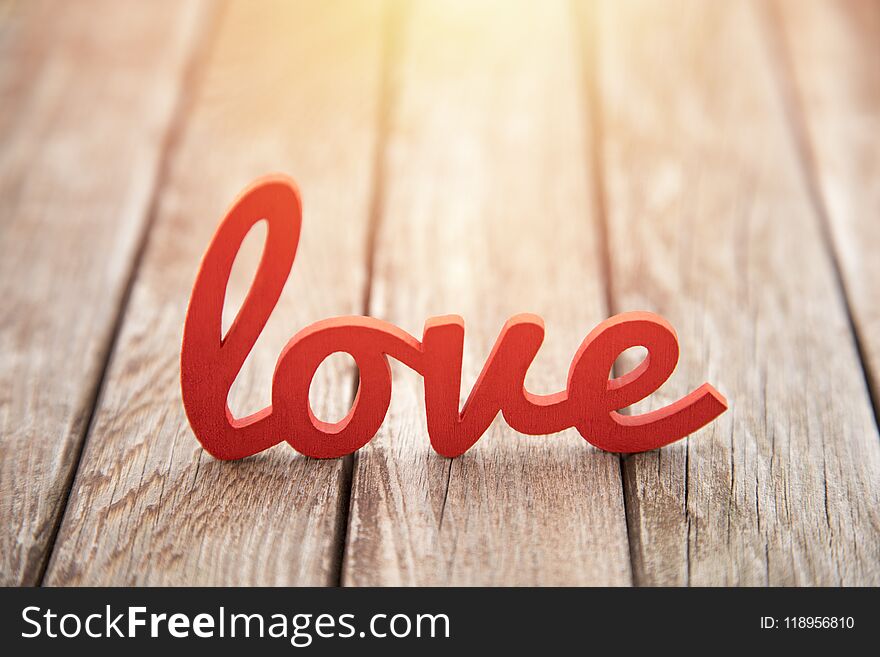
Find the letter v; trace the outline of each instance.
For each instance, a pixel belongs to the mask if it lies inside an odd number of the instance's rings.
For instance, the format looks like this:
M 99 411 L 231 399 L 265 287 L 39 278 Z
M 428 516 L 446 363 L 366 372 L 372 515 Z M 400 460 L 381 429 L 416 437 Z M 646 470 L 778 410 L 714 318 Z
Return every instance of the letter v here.
M 447 457 L 459 456 L 472 446 L 486 430 L 507 401 L 520 399 L 523 395 L 522 381 L 542 342 L 528 338 L 533 335 L 534 316 L 522 314 L 511 318 L 504 326 L 460 414 L 459 412 L 464 334 L 464 322 L 460 316 L 452 315 L 431 318 L 426 322 L 422 344 L 423 356 L 421 372 L 424 378 L 427 425 L 432 446 L 440 454 Z

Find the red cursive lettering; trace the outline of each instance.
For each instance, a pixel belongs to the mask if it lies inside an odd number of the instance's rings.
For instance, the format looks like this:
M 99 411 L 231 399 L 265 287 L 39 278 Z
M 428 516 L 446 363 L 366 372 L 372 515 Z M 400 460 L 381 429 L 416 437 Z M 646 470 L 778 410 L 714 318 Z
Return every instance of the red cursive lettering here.
M 526 434 L 549 434 L 574 426 L 586 440 L 603 450 L 628 453 L 655 449 L 686 436 L 713 420 L 728 407 L 724 398 L 708 383 L 665 408 L 639 415 L 623 415 L 617 411 L 646 397 L 662 385 L 674 370 L 679 354 L 675 330 L 660 316 L 646 312 L 621 313 L 601 323 L 585 339 L 571 362 L 566 389 L 548 396 L 528 393 L 523 380 L 544 339 L 543 321 L 536 315 L 518 314 L 506 322 L 463 408 L 459 411 L 464 321 L 455 315 L 427 319 L 421 342 L 396 326 L 372 317 L 349 316 L 322 320 L 303 329 L 292 338 L 280 354 L 273 378 L 272 405 L 245 418 L 234 418 L 227 405 L 228 392 L 276 304 L 294 261 L 301 225 L 301 201 L 295 182 L 285 176 L 270 176 L 257 180 L 239 196 L 221 223 L 201 263 L 187 311 L 181 354 L 181 383 L 184 406 L 195 435 L 209 453 L 220 459 L 237 459 L 258 453 L 284 440 L 304 455 L 328 459 L 351 453 L 370 441 L 384 420 L 390 401 L 392 384 L 389 355 L 423 375 L 428 435 L 435 451 L 450 458 L 462 454 L 476 442 L 500 411 L 511 428 Z M 307 398 L 311 381 L 322 360 L 334 352 L 348 352 L 356 361 L 361 382 L 348 416 L 333 424 L 315 418 Z M 226 336 L 221 335 L 221 318 L 226 288 L 235 257 L 250 227 L 264 218 L 269 223 L 266 244 L 254 281 Z M 637 368 L 621 377 L 608 379 L 614 362 L 621 353 L 632 346 L 644 346 L 649 353 Z

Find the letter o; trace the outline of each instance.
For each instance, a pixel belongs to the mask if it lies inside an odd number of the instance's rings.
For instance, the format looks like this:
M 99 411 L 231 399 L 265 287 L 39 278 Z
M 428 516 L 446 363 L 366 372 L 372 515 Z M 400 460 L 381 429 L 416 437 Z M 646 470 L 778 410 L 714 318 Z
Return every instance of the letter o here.
M 392 635 L 397 638 L 403 638 L 409 635 L 411 630 L 411 622 L 408 616 L 404 614 L 396 614 L 391 619 L 389 626 Z M 396 623 L 398 619 L 403 619 L 406 624 L 406 629 L 403 633 L 398 633 L 395 628 Z
M 59 625 L 60 634 L 67 638 L 75 638 L 81 633 L 81 622 L 78 616 L 74 614 L 65 614 L 60 618 Z M 71 633 L 64 628 L 67 620 L 71 620 L 74 622 L 75 630 Z
M 369 442 L 381 426 L 390 403 L 392 382 L 390 365 L 383 351 L 378 348 L 375 329 L 362 325 L 350 324 L 351 318 L 323 320 L 305 328 L 292 338 L 280 355 L 273 379 L 272 402 L 272 415 L 278 414 L 276 426 L 283 427 L 290 433 L 283 438 L 297 451 L 307 456 L 317 458 L 336 458 L 354 452 Z M 309 389 L 315 373 L 326 357 L 336 352 L 345 352 L 352 356 L 359 370 L 359 386 L 353 405 L 346 417 L 335 423 L 324 422 L 314 415 L 309 402 Z

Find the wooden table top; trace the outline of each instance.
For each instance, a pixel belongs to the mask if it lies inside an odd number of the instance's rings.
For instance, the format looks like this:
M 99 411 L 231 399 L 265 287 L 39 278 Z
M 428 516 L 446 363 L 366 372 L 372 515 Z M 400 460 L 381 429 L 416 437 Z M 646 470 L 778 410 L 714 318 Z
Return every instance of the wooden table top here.
M 338 2 L 158 1 L 0 2 L 0 351 L 0 584 L 536 585 L 880 585 L 880 295 L 880 3 L 869 0 L 485 2 L 347 0 Z M 288 338 L 309 322 L 335 315 L 366 314 L 391 321 L 418 337 L 428 316 L 457 313 L 466 319 L 463 394 L 469 391 L 505 319 L 520 311 L 544 317 L 548 335 L 526 381 L 535 393 L 562 389 L 574 349 L 596 324 L 617 311 L 650 310 L 663 314 L 677 330 L 683 354 L 671 381 L 632 411 L 658 408 L 708 380 L 730 400 L 731 410 L 688 439 L 656 451 L 624 457 L 592 448 L 573 430 L 540 438 L 516 434 L 499 417 L 475 448 L 451 461 L 431 451 L 426 432 L 421 378 L 395 363 L 391 409 L 377 437 L 352 457 L 313 461 L 283 445 L 239 462 L 219 462 L 206 455 L 188 428 L 180 398 L 178 358 L 184 314 L 198 262 L 225 208 L 250 180 L 276 170 L 296 177 L 303 192 L 304 230 L 291 280 L 232 392 L 229 405 L 240 416 L 268 404 L 275 359 Z M 336 354 L 323 365 L 310 390 L 315 414 L 330 421 L 346 415 L 358 378 L 350 357 Z M 235 264 L 225 307 L 231 321 L 250 284 L 266 232 L 254 229 Z

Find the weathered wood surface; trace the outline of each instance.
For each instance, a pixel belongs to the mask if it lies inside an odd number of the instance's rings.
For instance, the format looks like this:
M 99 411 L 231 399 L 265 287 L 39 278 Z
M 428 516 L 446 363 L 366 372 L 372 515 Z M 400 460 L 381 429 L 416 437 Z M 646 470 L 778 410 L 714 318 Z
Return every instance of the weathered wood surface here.
M 163 2 L 151 4 L 113 1 L 89 3 L 70 13 L 55 3 L 37 2 L 6 4 L 0 9 L 0 295 L 3 301 L 0 341 L 0 585 L 35 584 L 41 576 L 75 468 L 119 312 L 147 220 L 167 134 L 175 118 L 184 75 L 199 36 L 201 7 L 198 3 Z
M 800 2 L 779 2 L 775 14 L 793 90 L 794 127 L 802 132 L 805 166 L 815 185 L 822 211 L 826 217 L 873 391 L 875 407 L 880 401 L 880 256 L 880 4 L 874 0 L 811 0 Z
M 880 152 L 880 9 L 866 0 L 550 2 L 236 2 L 19 4 L 0 6 L 0 284 L 6 307 L 0 331 L 0 583 L 37 583 L 54 584 L 880 584 L 880 440 L 865 376 L 878 387 Z M 230 397 L 239 416 L 268 404 L 272 370 L 283 344 L 303 325 L 326 316 L 367 312 L 419 335 L 428 316 L 456 312 L 466 320 L 463 398 L 467 395 L 504 321 L 517 311 L 543 314 L 548 335 L 526 382 L 535 393 L 563 388 L 571 356 L 588 330 L 612 312 L 645 309 L 664 313 L 679 332 L 683 359 L 668 385 L 635 412 L 668 403 L 707 380 L 733 403 L 730 411 L 686 442 L 622 460 L 589 447 L 574 430 L 545 438 L 517 435 L 499 418 L 473 450 L 453 461 L 430 450 L 419 375 L 395 366 L 393 403 L 381 433 L 352 459 L 313 462 L 283 445 L 240 463 L 217 463 L 203 452 L 185 422 L 178 385 L 178 354 L 185 307 L 201 254 L 227 204 L 255 177 L 274 170 L 291 174 L 302 184 L 304 231 L 291 280 Z M 327 420 L 344 415 L 356 378 L 348 360 L 333 357 L 312 386 L 313 406 Z M 236 262 L 224 315 L 231 320 L 250 283 L 266 231 L 257 228 Z
M 570 360 L 588 330 L 606 315 L 596 217 L 592 202 L 589 135 L 585 134 L 585 107 L 570 8 L 566 3 L 484 3 L 414 2 L 402 22 L 384 168 L 383 209 L 377 234 L 370 312 L 420 336 L 425 318 L 455 312 L 466 319 L 462 401 L 467 396 L 505 320 L 515 312 L 534 311 L 546 319 L 547 339 L 526 380 L 533 392 L 563 390 Z M 524 437 L 509 429 L 500 417 L 471 451 L 452 461 L 432 453 L 426 433 L 421 381 L 416 375 L 397 367 L 389 420 L 374 440 L 356 457 L 343 583 L 348 584 L 630 584 L 629 561 L 618 456 L 592 449 L 573 429 L 550 437 Z
M 362 308 L 382 54 L 383 4 L 374 2 L 256 3 L 233 1 L 225 11 L 161 198 L 159 213 L 134 289 L 94 426 L 88 440 L 47 577 L 49 584 L 333 584 L 338 578 L 341 537 L 340 504 L 347 499 L 347 474 L 343 460 L 319 461 L 299 456 L 284 443 L 259 456 L 234 463 L 215 462 L 191 436 L 180 401 L 178 357 L 183 317 L 198 262 L 225 208 L 248 182 L 267 171 L 282 170 L 296 177 L 303 189 L 304 227 L 291 279 L 233 394 L 231 406 L 240 416 L 267 405 L 275 361 L 287 339 L 303 325 L 329 315 L 360 313 Z M 318 415 L 341 416 L 351 394 L 353 372 L 338 361 L 335 368 L 324 368 L 315 388 L 324 394 L 314 402 Z M 226 305 L 231 319 L 253 275 L 261 246 L 255 242 L 236 262 Z
M 743 2 L 673 4 L 660 2 L 603 3 L 598 17 L 601 121 L 613 304 L 616 310 L 645 307 L 661 312 L 677 327 L 684 349 L 679 371 L 655 404 L 680 396 L 695 380 L 708 375 L 732 401 L 732 409 L 700 435 L 670 449 L 633 456 L 624 465 L 636 581 L 641 584 L 880 584 L 880 442 L 840 290 L 786 115 L 759 8 Z

